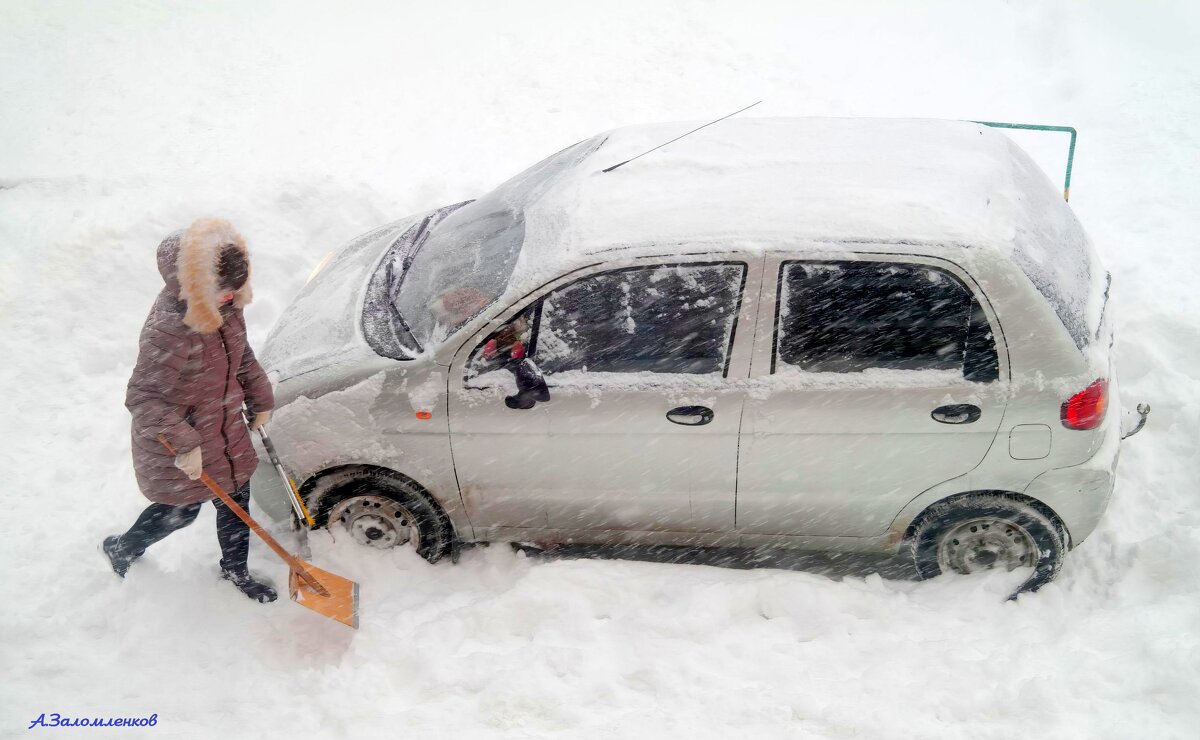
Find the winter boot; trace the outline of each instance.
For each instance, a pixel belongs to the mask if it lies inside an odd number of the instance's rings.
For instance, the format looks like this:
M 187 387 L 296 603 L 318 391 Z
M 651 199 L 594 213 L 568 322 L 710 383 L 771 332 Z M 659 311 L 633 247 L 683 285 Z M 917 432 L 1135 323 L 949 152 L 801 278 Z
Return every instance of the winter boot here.
M 230 581 L 243 593 L 248 597 L 260 603 L 266 603 L 275 601 L 278 595 L 275 589 L 265 583 L 255 580 L 245 567 L 237 569 L 222 569 L 222 578 Z
M 120 536 L 115 535 L 104 538 L 101 549 L 107 558 L 114 572 L 123 579 L 129 567 L 141 554 L 127 554 L 121 545 Z

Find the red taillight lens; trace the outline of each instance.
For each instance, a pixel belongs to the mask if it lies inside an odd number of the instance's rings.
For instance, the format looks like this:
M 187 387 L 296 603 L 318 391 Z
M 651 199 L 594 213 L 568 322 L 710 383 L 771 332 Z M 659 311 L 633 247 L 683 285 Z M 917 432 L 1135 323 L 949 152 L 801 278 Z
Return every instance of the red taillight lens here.
M 1093 429 L 1101 424 L 1104 418 L 1107 406 L 1108 396 L 1108 384 L 1106 379 L 1097 379 L 1085 389 L 1074 395 L 1061 405 L 1061 418 L 1063 425 L 1070 429 L 1083 430 Z

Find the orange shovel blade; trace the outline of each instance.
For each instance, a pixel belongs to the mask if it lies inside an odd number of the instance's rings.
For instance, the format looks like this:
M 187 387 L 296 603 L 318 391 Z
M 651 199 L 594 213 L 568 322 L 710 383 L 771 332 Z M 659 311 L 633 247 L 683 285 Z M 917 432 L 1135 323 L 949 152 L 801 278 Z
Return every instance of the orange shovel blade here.
M 325 597 L 304 582 L 297 572 L 293 570 L 289 572 L 289 592 L 293 601 L 324 616 L 357 629 L 359 625 L 359 585 L 355 582 L 324 570 L 303 561 L 299 561 L 313 578 L 329 593 Z

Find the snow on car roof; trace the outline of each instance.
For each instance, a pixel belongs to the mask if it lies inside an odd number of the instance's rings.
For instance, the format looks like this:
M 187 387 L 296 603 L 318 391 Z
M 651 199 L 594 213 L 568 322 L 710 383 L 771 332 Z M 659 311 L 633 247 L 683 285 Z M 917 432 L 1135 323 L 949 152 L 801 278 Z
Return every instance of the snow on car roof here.
M 800 248 L 815 241 L 843 241 L 925 243 L 1011 249 L 1016 238 L 1084 238 L 1070 210 L 1049 180 L 1007 136 L 992 128 L 970 122 L 914 119 L 747 118 L 724 120 L 608 173 L 600 171 L 695 128 L 703 122 L 663 123 L 622 128 L 598 136 L 604 143 L 562 174 L 525 210 L 526 234 L 518 273 L 542 272 L 547 266 L 630 246 L 697 243 L 724 244 L 732 248 Z

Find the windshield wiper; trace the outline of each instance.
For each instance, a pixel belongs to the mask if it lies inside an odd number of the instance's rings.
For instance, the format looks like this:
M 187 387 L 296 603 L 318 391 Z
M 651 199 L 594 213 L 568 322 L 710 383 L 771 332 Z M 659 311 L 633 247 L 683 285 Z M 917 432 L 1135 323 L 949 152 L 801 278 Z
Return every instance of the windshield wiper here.
M 416 354 L 420 354 L 424 349 L 398 308 L 397 301 L 400 289 L 416 255 L 427 240 L 433 226 L 447 215 L 473 201 L 465 201 L 438 209 L 426 216 L 417 226 L 411 239 L 405 239 L 408 233 L 413 233 L 412 228 L 399 238 L 393 247 L 398 252 L 387 257 L 385 280 L 387 290 L 386 301 L 390 314 L 404 330 L 412 341 L 412 346 L 417 348 Z M 398 256 L 401 268 L 398 275 L 395 270 Z M 401 257 L 398 250 L 403 246 L 404 250 Z
M 411 239 L 404 238 L 409 234 L 413 233 L 415 229 L 410 229 L 398 239 L 393 248 L 396 253 L 388 256 L 386 268 L 387 288 L 387 295 L 389 302 L 394 302 L 399 292 L 400 282 L 410 266 L 418 245 L 423 241 L 428 232 L 428 228 L 436 213 L 427 216 L 418 224 Z M 398 256 L 402 268 L 398 276 L 394 270 Z M 403 247 L 403 253 L 399 252 Z
M 1095 334 L 1096 340 L 1100 339 L 1100 333 L 1103 326 L 1108 301 L 1112 283 L 1112 276 L 1110 271 L 1106 271 L 1105 285 L 1101 310 Z
M 436 212 L 424 218 L 418 226 L 412 240 L 406 240 L 405 236 L 412 231 L 411 229 L 399 238 L 392 248 L 398 251 L 403 244 L 405 248 L 401 262 L 402 269 L 398 276 L 395 269 L 398 255 L 393 253 L 387 257 L 385 268 L 386 302 L 391 317 L 400 325 L 411 341 L 411 346 L 416 348 L 414 356 L 419 355 L 423 350 L 421 343 L 417 340 L 413 331 L 400 312 L 396 304 L 400 286 L 404 276 L 411 264 L 413 256 L 427 235 L 429 225 L 436 215 Z
M 402 258 L 403 275 L 411 265 L 417 253 L 423 245 L 427 238 L 432 224 L 439 213 L 435 212 L 424 219 L 418 227 L 418 231 L 410 243 Z
M 408 270 L 421 248 L 427 240 L 433 226 L 445 217 L 459 208 L 474 201 L 469 200 L 440 208 L 426 216 L 417 226 L 411 239 L 405 240 L 403 235 L 396 245 L 405 244 L 405 249 L 400 260 L 402 269 L 398 275 L 394 275 L 395 256 L 389 257 L 388 270 L 388 295 L 389 301 L 394 302 L 398 296 L 401 285 Z M 413 231 L 411 228 L 405 235 Z
M 389 258 L 386 267 L 386 283 L 389 287 L 387 300 L 385 302 L 392 317 L 400 326 L 408 336 L 411 341 L 412 346 L 416 348 L 414 356 L 419 355 L 423 350 L 422 346 L 415 336 L 410 327 L 399 311 L 394 299 L 394 266 L 395 262 L 394 258 Z

